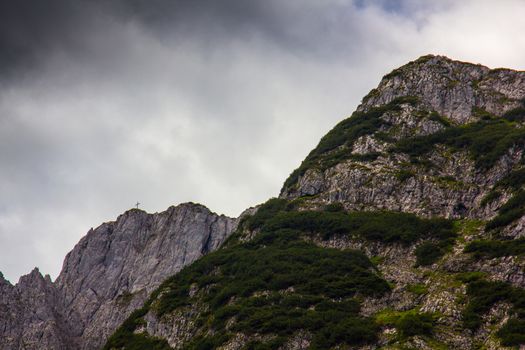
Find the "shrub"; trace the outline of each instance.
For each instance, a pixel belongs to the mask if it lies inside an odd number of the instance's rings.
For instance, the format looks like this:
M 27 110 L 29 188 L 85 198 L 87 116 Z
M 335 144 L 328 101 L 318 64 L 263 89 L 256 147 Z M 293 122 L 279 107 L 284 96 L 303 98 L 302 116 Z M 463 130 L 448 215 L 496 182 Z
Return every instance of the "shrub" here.
M 412 293 L 418 295 L 423 295 L 427 293 L 428 291 L 428 289 L 426 285 L 422 284 L 409 284 L 411 285 L 407 285 L 407 290 Z
M 477 167 L 481 169 L 487 169 L 492 167 L 498 160 L 502 156 L 513 146 L 518 144 L 522 146 L 525 142 L 525 130 L 522 128 L 516 128 L 514 124 L 502 119 L 484 120 L 466 125 L 446 128 L 442 131 L 429 135 L 410 138 L 399 141 L 392 151 L 406 153 L 413 157 L 418 157 L 427 153 L 434 149 L 436 144 L 442 144 L 450 147 L 456 150 L 467 150 L 475 162 Z
M 463 313 L 463 323 L 466 328 L 476 330 L 481 324 L 483 314 L 489 311 L 494 304 L 501 301 L 510 302 L 513 306 L 512 312 L 517 312 L 520 317 L 525 317 L 525 289 L 514 287 L 510 283 L 495 281 L 487 281 L 477 278 L 467 284 L 467 294 L 469 302 Z
M 513 122 L 518 121 L 516 122 L 521 122 L 525 120 L 525 107 L 519 107 L 504 113 L 502 117 L 508 120 Z
M 427 266 L 431 265 L 440 259 L 445 253 L 445 251 L 441 245 L 437 243 L 431 242 L 424 242 L 416 248 L 415 252 L 416 258 L 416 266 Z
M 518 219 L 525 214 L 525 190 L 520 190 L 513 195 L 499 210 L 497 216 L 486 224 L 486 230 L 496 229 L 507 225 Z
M 414 174 L 412 171 L 406 169 L 402 169 L 398 171 L 395 176 L 400 182 L 404 182 L 415 175 Z
M 403 337 L 408 337 L 418 335 L 431 335 L 433 330 L 435 321 L 432 315 L 428 313 L 406 313 L 399 318 L 395 325 L 398 330 Z
M 504 346 L 517 346 L 525 343 L 525 320 L 521 319 L 514 319 L 509 320 L 496 334 L 501 340 L 501 344 Z
M 521 255 L 525 254 L 525 237 L 520 239 L 502 241 L 504 240 L 482 240 L 474 241 L 470 243 L 465 247 L 464 252 L 473 254 L 474 257 L 478 259 L 481 258 L 488 258 L 490 259 L 498 257 L 507 256 L 514 256 Z
M 366 112 L 354 112 L 352 116 L 340 122 L 322 138 L 316 148 L 310 152 L 306 158 L 297 169 L 292 172 L 283 185 L 283 190 L 292 187 L 307 170 L 314 167 L 318 167 L 322 170 L 326 169 L 337 164 L 341 161 L 353 157 L 357 160 L 365 161 L 377 158 L 377 153 L 362 156 L 356 155 L 352 155 L 349 148 L 359 137 L 372 134 L 377 131 L 383 126 L 388 124 L 380 117 L 385 113 L 389 111 L 399 111 L 402 104 L 417 104 L 418 98 L 411 96 L 407 96 L 394 99 L 389 103 L 379 107 L 375 107 Z M 340 148 L 339 152 L 330 153 Z

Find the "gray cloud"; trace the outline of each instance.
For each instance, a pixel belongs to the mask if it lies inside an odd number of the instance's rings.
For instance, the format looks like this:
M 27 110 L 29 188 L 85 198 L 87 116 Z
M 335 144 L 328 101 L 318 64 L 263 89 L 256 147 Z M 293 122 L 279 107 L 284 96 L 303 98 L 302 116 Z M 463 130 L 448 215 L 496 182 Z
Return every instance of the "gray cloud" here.
M 525 55 L 522 22 L 517 17 L 525 9 L 520 1 L 504 1 L 494 5 L 488 1 L 400 1 L 395 3 L 383 1 L 233 1 L 170 1 L 166 0 L 64 1 L 33 1 L 0 2 L 0 236 L 0 269 L 12 282 L 35 265 L 56 277 L 65 254 L 90 227 L 112 219 L 139 200 L 147 211 L 159 211 L 183 201 L 201 202 L 215 211 L 237 216 L 245 208 L 277 194 L 283 181 L 327 130 L 354 110 L 361 97 L 377 84 L 381 76 L 397 66 L 428 52 L 438 53 L 495 66 L 523 67 Z

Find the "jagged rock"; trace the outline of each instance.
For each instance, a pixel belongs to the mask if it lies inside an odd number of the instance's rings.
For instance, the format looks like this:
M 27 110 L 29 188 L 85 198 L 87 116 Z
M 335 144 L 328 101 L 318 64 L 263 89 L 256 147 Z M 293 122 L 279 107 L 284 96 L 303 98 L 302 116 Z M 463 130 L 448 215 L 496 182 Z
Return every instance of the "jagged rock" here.
M 156 214 L 150 214 L 138 209 L 129 210 L 113 222 L 109 222 L 89 231 L 66 257 L 60 274 L 53 284 L 48 276 L 42 277 L 37 269 L 22 278 L 15 287 L 0 279 L 1 296 L 0 311 L 0 349 L 99 349 L 107 338 L 132 311 L 141 306 L 149 294 L 165 279 L 205 254 L 218 248 L 235 228 L 237 220 L 214 214 L 202 205 L 186 203 Z
M 0 277 L 0 349 L 44 349 L 62 350 L 71 349 L 72 345 L 67 338 L 67 326 L 63 317 L 63 310 L 60 303 L 60 297 L 49 276 L 43 277 L 36 267 L 30 274 L 21 277 L 15 287 Z
M 378 87 L 365 97 L 358 110 L 365 110 L 371 107 L 386 104 L 397 97 L 409 95 L 421 97 L 422 101 L 430 108 L 458 123 L 463 124 L 477 119 L 472 113 L 472 107 L 482 108 L 496 115 L 500 115 L 506 111 L 519 106 L 521 101 L 525 96 L 525 73 L 508 69 L 490 69 L 481 65 L 451 60 L 443 56 L 428 55 L 423 57 L 395 70 L 383 78 Z
M 416 266 L 416 253 L 423 240 L 400 243 L 367 241 L 359 237 L 310 235 L 301 238 L 320 247 L 343 250 L 354 249 L 364 252 L 376 265 L 368 267 L 387 281 L 392 290 L 383 296 L 359 295 L 361 316 L 373 317 L 384 311 L 395 318 L 407 312 L 427 312 L 439 316 L 431 337 L 412 336 L 402 340 L 392 319 L 382 326 L 377 342 L 355 348 L 364 349 L 409 347 L 421 349 L 443 348 L 473 349 L 481 344 L 488 349 L 502 348 L 494 333 L 510 316 L 511 306 L 504 303 L 494 305 L 477 331 L 465 330 L 461 320 L 468 299 L 466 283 L 458 274 L 473 271 L 486 273 L 488 280 L 510 282 L 514 287 L 525 288 L 524 257 L 509 257 L 475 260 L 463 250 L 474 239 L 495 237 L 497 232 L 484 230 L 484 223 L 497 215 L 499 209 L 515 195 L 516 189 L 498 187 L 498 183 L 514 170 L 523 168 L 523 143 L 507 147 L 488 168 L 480 168 L 468 150 L 437 143 L 422 157 L 414 159 L 406 153 L 393 150 L 400 140 L 439 133 L 443 130 L 488 118 L 498 119 L 504 113 L 523 104 L 525 96 L 525 73 L 504 69 L 492 70 L 484 66 L 450 60 L 446 57 L 429 55 L 403 66 L 384 77 L 378 86 L 364 98 L 355 118 L 364 117 L 362 128 L 371 132 L 357 133 L 350 140 L 318 152 L 319 158 L 307 158 L 304 167 L 281 190 L 287 210 L 317 210 L 336 202 L 341 204 L 329 210 L 388 210 L 414 213 L 420 216 L 453 218 L 461 228 L 458 238 L 429 266 Z M 247 209 L 238 220 L 214 214 L 202 206 L 186 203 L 157 214 L 148 214 L 139 210 L 129 210 L 114 222 L 106 223 L 89 232 L 66 257 L 62 271 L 54 284 L 35 270 L 14 286 L 0 278 L 0 347 L 10 349 L 97 349 L 134 309 L 141 307 L 149 294 L 166 278 L 207 253 L 219 248 L 241 219 L 256 213 L 259 207 Z M 193 303 L 175 308 L 160 317 L 149 306 L 133 333 L 165 339 L 173 349 L 180 349 L 204 331 L 215 332 L 197 325 L 211 308 L 202 297 L 215 286 L 187 283 L 187 292 Z M 233 334 L 218 348 L 227 350 L 241 349 L 253 341 L 269 342 L 275 334 L 242 333 L 235 326 L 235 315 L 225 321 L 225 330 Z M 281 345 L 281 349 L 307 349 L 314 340 L 314 329 L 294 331 Z M 525 215 L 500 230 L 499 237 L 515 239 L 525 236 Z M 235 242 L 250 242 L 262 229 L 244 229 L 241 224 Z M 257 298 L 271 295 L 269 290 L 256 290 L 251 297 Z M 292 294 L 298 291 L 292 286 L 275 293 Z M 524 123 L 513 123 L 513 127 L 522 128 Z M 235 296 L 227 302 L 235 305 Z M 221 269 L 213 266 L 212 274 Z

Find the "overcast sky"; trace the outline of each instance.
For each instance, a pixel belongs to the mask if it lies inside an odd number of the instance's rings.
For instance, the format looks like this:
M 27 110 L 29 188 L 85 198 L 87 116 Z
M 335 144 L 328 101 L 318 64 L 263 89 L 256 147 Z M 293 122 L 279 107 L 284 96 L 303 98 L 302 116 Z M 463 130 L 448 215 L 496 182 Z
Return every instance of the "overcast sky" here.
M 88 229 L 115 218 L 139 200 L 143 209 L 153 213 L 185 201 L 199 202 L 219 213 L 236 216 L 244 209 L 277 195 L 285 178 L 335 123 L 352 113 L 362 97 L 390 70 L 429 52 L 495 67 L 525 68 L 525 1 L 455 0 L 448 1 L 248 0 L 120 0 L 108 1 L 34 0 L 0 1 L 0 270 L 12 283 L 35 266 L 55 279 L 61 267 L 63 258 Z

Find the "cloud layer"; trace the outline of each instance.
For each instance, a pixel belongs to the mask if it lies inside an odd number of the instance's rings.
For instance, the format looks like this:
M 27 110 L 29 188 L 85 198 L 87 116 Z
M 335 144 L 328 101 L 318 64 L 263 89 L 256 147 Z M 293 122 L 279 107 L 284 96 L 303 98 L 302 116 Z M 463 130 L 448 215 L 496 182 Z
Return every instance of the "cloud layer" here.
M 455 59 L 525 70 L 525 23 L 521 18 L 525 8 L 523 1 L 396 1 L 276 1 L 207 0 L 189 1 L 148 0 L 112 1 L 59 1 L 43 0 L 0 3 L 0 206 L 0 271 L 13 282 L 36 266 L 56 278 L 64 256 L 90 227 L 112 219 L 139 200 L 147 211 L 159 211 L 184 201 L 200 202 L 218 212 L 236 216 L 245 208 L 277 195 L 283 180 L 336 122 L 349 115 L 368 91 L 391 69 L 427 53 L 444 54 Z

